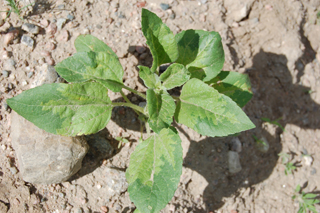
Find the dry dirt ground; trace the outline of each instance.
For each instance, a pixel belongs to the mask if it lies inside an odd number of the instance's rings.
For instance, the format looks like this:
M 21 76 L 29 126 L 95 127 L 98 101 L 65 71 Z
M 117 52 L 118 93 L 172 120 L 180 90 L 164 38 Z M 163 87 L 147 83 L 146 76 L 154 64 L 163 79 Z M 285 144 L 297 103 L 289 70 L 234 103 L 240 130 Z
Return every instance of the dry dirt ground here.
M 145 7 L 159 15 L 175 34 L 189 28 L 220 32 L 226 56 L 224 69 L 248 74 L 252 83 L 253 99 L 243 108 L 257 128 L 237 135 L 242 144 L 242 150 L 239 154 L 242 170 L 234 175 L 228 172 L 228 158 L 227 154 L 230 149 L 232 137 L 220 138 L 210 138 L 201 136 L 184 126 L 175 125 L 183 141 L 184 157 L 184 166 L 180 184 L 173 198 L 162 212 L 218 212 L 222 213 L 249 212 L 254 213 L 297 212 L 299 204 L 291 199 L 296 186 L 300 184 L 305 192 L 319 193 L 320 179 L 320 56 L 320 22 L 316 15 L 320 8 L 320 0 L 241 0 L 237 1 L 223 0 L 180 1 L 176 0 L 151 1 L 123 0 L 74 0 L 42 1 L 38 0 L 34 7 L 23 11 L 25 20 L 21 20 L 16 14 L 12 14 L 0 28 L 1 38 L 0 71 L 0 102 L 0 212 L 76 212 L 103 212 L 102 206 L 106 206 L 110 212 L 133 212 L 134 208 L 126 191 L 110 197 L 101 194 L 97 197 L 90 196 L 91 191 L 78 192 L 77 177 L 73 181 L 50 185 L 36 185 L 24 182 L 19 173 L 19 165 L 10 141 L 10 111 L 5 104 L 7 99 L 29 88 L 34 76 L 30 76 L 30 71 L 36 74 L 43 63 L 56 64 L 76 52 L 73 43 L 79 34 L 92 34 L 107 43 L 118 55 L 125 71 L 124 82 L 129 86 L 144 92 L 145 88 L 138 77 L 137 64 L 151 65 L 151 56 L 148 51 L 142 54 L 134 50 L 146 45 L 140 26 L 141 7 Z M 133 142 L 116 151 L 112 157 L 103 161 L 101 167 L 114 167 L 120 169 L 128 168 L 129 158 L 137 143 L 139 122 L 133 112 L 126 108 L 116 108 L 113 113 L 113 118 L 106 129 L 109 140 L 116 144 L 113 138 L 121 134 Z M 292 174 L 285 175 L 285 167 L 278 153 L 288 153 L 290 161 L 298 166 Z M 68 19 L 66 24 L 54 34 L 50 35 L 45 22 L 54 23 L 61 18 Z M 40 33 L 32 36 L 20 28 L 25 21 L 42 27 Z M 253 136 L 267 139 L 270 147 L 266 153 L 260 152 Z M 35 40 L 34 48 L 27 47 L 19 41 L 23 34 L 31 36 Z M 5 45 L 5 35 L 15 27 L 19 34 L 9 45 Z M 92 187 L 98 183 L 108 182 L 108 177 L 94 175 L 91 183 Z M 275 125 L 264 122 L 261 118 L 278 119 L 284 130 Z M 238 17 L 246 3 L 249 7 L 248 14 L 239 21 Z M 165 11 L 161 9 L 160 3 L 169 4 L 170 8 Z M 142 100 L 129 94 L 132 101 L 137 104 Z M 120 99 L 120 95 L 112 92 L 112 99 Z M 1 0 L 1 10 L 8 8 Z M 9 70 L 9 77 L 5 76 L 2 70 Z M 29 1 L 21 1 L 21 5 L 26 5 Z M 97 188 L 105 186 L 97 184 Z M 319 204 L 316 211 L 320 212 Z

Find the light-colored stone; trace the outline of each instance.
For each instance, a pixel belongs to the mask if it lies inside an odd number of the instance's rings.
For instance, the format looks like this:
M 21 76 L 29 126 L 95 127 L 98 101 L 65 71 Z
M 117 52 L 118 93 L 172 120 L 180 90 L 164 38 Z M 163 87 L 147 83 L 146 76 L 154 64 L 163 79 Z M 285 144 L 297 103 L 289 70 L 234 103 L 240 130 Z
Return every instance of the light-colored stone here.
M 19 170 L 24 180 L 28 182 L 46 184 L 59 183 L 67 180 L 81 168 L 82 160 L 88 150 L 88 145 L 83 137 L 68 137 L 51 134 L 40 129 L 33 124 L 14 112 L 12 112 L 11 119 L 12 120 L 11 131 L 12 144 L 17 156 L 19 165 Z
M 43 84 L 48 83 L 53 83 L 57 80 L 58 76 L 58 75 L 53 66 L 47 64 L 43 64 L 39 69 L 40 70 L 36 73 L 34 81 L 31 84 L 30 88 L 34 88 Z
M 22 25 L 21 29 L 33 34 L 38 34 L 40 32 L 40 28 L 36 25 L 30 23 L 26 23 Z
M 234 137 L 233 139 L 232 137 L 231 144 L 231 150 L 239 153 L 239 151 L 240 153 L 242 149 L 242 145 L 240 139 L 238 137 Z
M 238 153 L 233 151 L 229 151 L 228 154 L 228 158 L 229 172 L 233 174 L 240 172 L 242 168 L 240 162 L 239 155 Z

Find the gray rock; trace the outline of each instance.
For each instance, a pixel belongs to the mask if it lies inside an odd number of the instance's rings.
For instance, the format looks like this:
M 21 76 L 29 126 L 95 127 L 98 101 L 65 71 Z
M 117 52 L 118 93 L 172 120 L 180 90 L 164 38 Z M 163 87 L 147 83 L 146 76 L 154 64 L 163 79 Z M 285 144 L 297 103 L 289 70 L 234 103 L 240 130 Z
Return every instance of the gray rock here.
M 200 0 L 201 4 L 206 4 L 207 2 L 207 0 Z
M 229 151 L 228 154 L 228 164 L 229 172 L 233 174 L 240 172 L 242 168 L 240 162 L 239 155 L 238 153 L 233 151 Z
M 65 4 L 61 4 L 57 6 L 57 8 L 63 10 L 61 9 L 65 9 Z
M 40 71 L 36 73 L 34 81 L 31 83 L 30 88 L 33 88 L 41 85 L 47 83 L 53 83 L 57 81 L 58 77 L 58 75 L 53 66 L 47 64 L 43 64 L 40 68 Z
M 15 69 L 16 61 L 15 63 L 14 59 L 10 58 L 6 60 L 5 59 L 3 66 L 4 69 L 7 70 L 14 70 Z
M 2 72 L 2 76 L 6 78 L 8 77 L 10 73 L 8 72 L 10 71 L 4 70 Z
M 75 15 L 69 14 L 67 15 L 67 19 L 72 21 L 72 19 L 73 21 L 75 17 L 73 16 Z
M 238 137 L 234 137 L 233 139 L 232 137 L 231 144 L 231 150 L 239 153 L 239 151 L 240 153 L 242 149 L 242 145 L 241 142 Z
M 170 8 L 169 4 L 161 3 L 160 6 L 161 9 L 164 10 L 164 11 L 169 9 Z
M 29 47 L 33 48 L 34 44 L 34 40 L 30 37 L 26 35 L 23 35 L 21 38 L 21 43 Z
M 57 21 L 57 29 L 60 30 L 62 29 L 67 20 L 64 18 L 59 18 Z
M 38 34 L 40 32 L 40 28 L 36 25 L 30 23 L 27 23 L 23 24 L 21 28 L 26 31 L 33 34 Z
M 51 134 L 40 129 L 16 113 L 14 111 L 11 115 L 12 124 L 11 127 L 11 135 L 13 148 L 15 149 L 19 164 L 19 170 L 24 180 L 36 184 L 46 184 L 59 183 L 67 180 L 81 168 L 82 160 L 88 150 L 88 146 L 84 138 L 85 137 L 68 137 Z
M 31 71 L 29 73 L 28 71 L 27 77 L 30 78 L 35 74 L 33 73 L 35 72 Z
M 266 138 L 265 137 L 261 137 L 257 142 L 256 140 L 256 146 L 259 151 L 265 153 L 269 150 L 269 144 Z
M 79 197 L 83 197 L 84 192 L 89 192 L 91 193 L 86 193 L 87 197 L 86 198 L 88 201 L 88 205 L 95 206 L 101 206 L 105 205 L 105 200 L 107 200 L 114 196 L 118 195 L 126 191 L 128 186 L 125 176 L 125 172 L 120 170 L 114 169 L 109 168 L 104 166 L 97 169 L 91 173 L 72 181 L 72 185 L 76 185 L 76 193 L 72 194 L 67 194 L 67 198 L 70 200 L 78 199 Z M 97 199 L 97 198 L 103 196 L 103 199 Z

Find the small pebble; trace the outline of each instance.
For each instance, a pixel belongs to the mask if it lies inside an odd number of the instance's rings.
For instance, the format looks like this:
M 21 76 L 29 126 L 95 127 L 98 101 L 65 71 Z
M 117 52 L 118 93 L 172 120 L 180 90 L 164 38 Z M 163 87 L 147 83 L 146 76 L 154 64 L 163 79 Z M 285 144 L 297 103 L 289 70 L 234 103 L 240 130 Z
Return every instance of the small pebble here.
M 67 17 L 67 19 L 72 21 L 72 19 L 73 21 L 75 17 L 71 14 L 68 14 Z
M 28 72 L 27 77 L 30 78 L 34 75 L 34 72 L 32 71 L 30 72 Z
M 100 209 L 105 213 L 109 212 L 108 211 L 108 207 L 106 206 L 101 206 L 102 207 Z
M 9 72 L 9 71 L 4 70 L 3 69 L 2 74 L 6 79 L 8 77 L 10 73 Z
M 96 27 L 98 29 L 102 29 L 102 26 L 99 24 L 97 24 Z
M 64 18 L 59 18 L 57 21 L 57 29 L 60 30 L 61 30 L 66 22 L 66 19 Z
M 65 194 L 61 192 L 60 191 L 59 196 L 60 198 L 64 198 L 65 196 Z
M 176 16 L 175 13 L 171 13 L 173 14 L 170 14 L 169 18 L 173 20 L 173 18 L 174 20 Z
M 12 174 L 14 175 L 18 173 L 18 171 L 16 167 L 10 167 L 9 169 Z
M 115 8 L 119 8 L 119 3 L 118 3 L 114 1 L 112 1 L 111 6 Z
M 26 80 L 24 80 L 21 84 L 22 86 L 26 86 L 28 84 Z
M 83 212 L 82 208 L 79 208 L 75 211 L 78 213 L 83 213 Z
M 34 44 L 34 40 L 30 37 L 26 35 L 23 35 L 21 38 L 21 43 L 29 47 L 33 48 Z
M 315 175 L 317 171 L 315 168 L 312 168 L 310 173 L 312 174 L 310 175 Z
M 145 59 L 148 55 L 148 53 L 142 53 L 139 58 L 141 59 Z
M 62 30 L 59 35 L 58 38 L 58 40 L 66 42 L 69 40 L 69 32 L 66 30 Z
M 57 6 L 57 8 L 63 10 L 61 9 L 65 9 L 65 4 L 61 4 Z
M 50 23 L 46 30 L 46 33 L 49 35 L 54 35 L 57 31 L 57 25 L 53 23 Z
M 54 65 L 55 63 L 55 62 L 51 56 L 45 58 L 46 63 L 48 63 L 50 65 Z
M 43 51 L 39 54 L 44 57 L 50 56 L 50 52 L 48 51 Z
M 136 46 L 136 51 L 140 54 L 144 53 L 146 51 L 146 47 L 142 46 Z
M 201 2 L 200 0 L 201 4 L 206 4 L 207 2 L 207 0 L 201 0 Z
M 3 151 L 6 150 L 6 145 L 1 145 L 1 148 Z
M 122 24 L 122 22 L 116 22 L 115 25 L 115 27 L 120 27 Z
M 3 41 L 5 46 L 7 46 L 19 35 L 19 31 L 15 29 L 16 30 L 12 30 L 9 32 L 4 36 L 4 40 Z
M 33 24 L 29 23 L 26 23 L 22 25 L 21 29 L 33 34 L 38 34 L 40 30 L 41 29 L 37 26 Z
M 161 3 L 160 6 L 161 9 L 165 11 L 165 10 L 169 9 L 170 5 L 169 7 L 169 4 Z
M 46 27 L 50 24 L 49 23 L 47 19 L 43 19 L 40 21 L 40 25 L 44 27 Z
M 49 42 L 45 45 L 45 49 L 48 50 L 53 50 L 57 47 L 56 46 L 53 42 Z

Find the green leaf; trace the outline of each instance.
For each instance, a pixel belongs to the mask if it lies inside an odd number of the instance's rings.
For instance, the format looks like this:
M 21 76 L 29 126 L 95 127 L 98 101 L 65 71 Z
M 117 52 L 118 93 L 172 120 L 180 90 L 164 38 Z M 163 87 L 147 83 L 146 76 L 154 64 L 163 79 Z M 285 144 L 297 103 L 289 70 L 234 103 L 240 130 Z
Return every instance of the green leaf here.
M 155 72 L 157 67 L 162 64 L 174 62 L 178 57 L 178 49 L 175 37 L 172 32 L 162 21 L 157 15 L 143 8 L 142 11 L 142 29 L 143 33 L 146 38 L 146 42 L 149 47 L 153 57 L 153 64 L 151 70 L 153 72 Z
M 83 82 L 88 80 L 88 76 L 86 74 L 89 67 L 93 68 L 97 66 L 97 64 L 95 60 L 96 54 L 93 52 L 78 52 L 80 53 L 75 53 L 73 56 L 69 57 L 56 65 L 55 68 L 59 75 L 69 82 Z
M 19 114 L 40 128 L 46 131 L 54 134 L 74 136 L 85 134 L 92 134 L 97 132 L 105 127 L 110 119 L 112 110 L 111 100 L 108 97 L 106 88 L 95 82 L 84 82 L 86 83 L 63 84 L 46 84 L 23 92 L 17 96 L 7 100 L 8 105 Z
M 104 52 L 108 54 L 115 56 L 113 57 L 117 57 L 117 56 L 109 46 L 107 45 L 102 41 L 95 37 L 91 35 L 82 35 L 78 36 L 74 43 L 77 52 L 91 52 L 89 51 L 98 52 Z
M 175 116 L 176 121 L 185 125 L 193 129 L 203 135 L 215 137 L 216 136 L 224 136 L 247 130 L 255 127 L 254 125 L 237 104 L 228 97 L 222 94 L 198 79 L 190 79 L 183 87 L 181 92 L 180 101 L 178 101 Z
M 64 78 L 69 82 L 81 82 L 89 80 L 94 80 L 98 81 L 106 87 L 111 90 L 115 92 L 119 92 L 122 87 L 123 70 L 121 65 L 117 57 L 104 52 L 92 53 L 94 52 L 79 52 L 57 64 L 56 69 L 60 76 Z M 116 84 L 112 84 L 112 81 L 118 83 Z
M 201 30 L 187 30 L 179 33 L 175 36 L 178 44 L 179 56 L 176 62 L 185 65 L 191 74 L 191 78 L 197 78 L 204 81 L 208 81 L 217 76 L 221 70 L 223 66 L 224 62 L 224 52 L 223 47 L 219 33 L 215 32 L 209 32 Z
M 126 177 L 129 185 L 128 190 L 130 198 L 141 212 L 146 213 L 151 213 L 158 212 L 165 207 L 172 198 L 178 186 L 182 170 L 182 151 L 181 140 L 175 129 L 172 127 L 167 129 L 162 129 L 159 134 L 156 134 L 150 137 L 138 145 L 133 153 L 132 153 L 129 166 L 126 173 Z
M 316 194 L 308 193 L 309 194 L 305 194 L 305 196 L 302 197 L 308 199 L 317 197 L 317 195 Z
M 138 66 L 139 70 L 139 77 L 143 80 L 145 85 L 149 88 L 155 88 L 159 87 L 161 83 L 158 75 L 152 72 L 151 71 L 148 67 L 142 66 Z
M 170 65 L 165 72 L 161 74 L 160 79 L 163 83 L 163 86 L 168 90 L 173 89 L 171 88 L 177 87 L 182 85 L 187 81 L 188 81 L 190 77 L 190 73 L 189 72 L 184 65 L 176 63 L 175 63 L 171 65 Z
M 158 133 L 162 130 L 161 129 L 169 127 L 172 123 L 176 105 L 172 97 L 167 93 L 163 91 L 162 91 L 158 94 L 152 89 L 148 89 L 147 92 L 147 107 L 149 115 L 149 117 L 148 122 L 151 128 L 154 132 Z
M 245 74 L 243 74 L 235 72 L 225 71 L 221 71 L 219 75 L 215 78 L 208 82 L 205 83 L 209 84 L 213 84 L 212 87 L 216 89 L 219 92 L 229 97 L 241 107 L 245 106 L 247 103 L 252 97 L 251 85 L 249 77 Z

